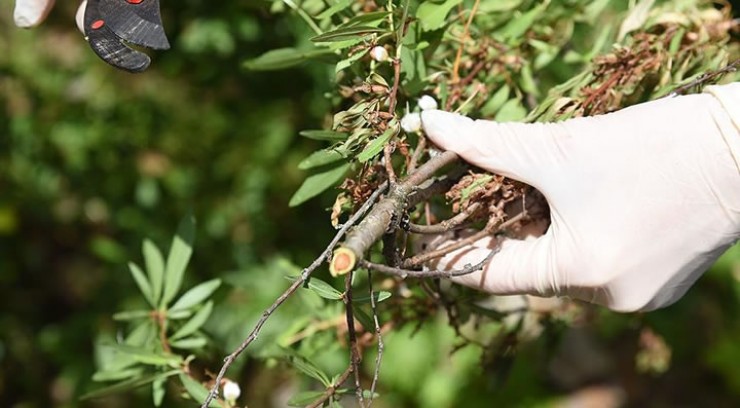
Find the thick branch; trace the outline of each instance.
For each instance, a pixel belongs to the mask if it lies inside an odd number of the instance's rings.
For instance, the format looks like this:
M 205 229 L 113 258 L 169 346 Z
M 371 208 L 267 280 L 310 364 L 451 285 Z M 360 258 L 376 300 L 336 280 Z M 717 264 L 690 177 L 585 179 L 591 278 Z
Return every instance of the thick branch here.
M 426 162 L 404 180 L 392 187 L 388 195 L 377 203 L 363 220 L 347 234 L 346 242 L 338 249 L 345 252 L 340 260 L 336 255 L 331 262 L 331 268 L 337 274 L 344 274 L 355 268 L 357 261 L 362 259 L 367 250 L 386 233 L 393 219 L 401 216 L 407 204 L 409 196 L 414 192 L 415 188 L 431 177 L 440 169 L 458 159 L 457 155 L 452 152 L 444 152 Z M 354 254 L 350 262 L 346 262 L 346 251 Z M 341 259 L 341 265 L 338 264 Z

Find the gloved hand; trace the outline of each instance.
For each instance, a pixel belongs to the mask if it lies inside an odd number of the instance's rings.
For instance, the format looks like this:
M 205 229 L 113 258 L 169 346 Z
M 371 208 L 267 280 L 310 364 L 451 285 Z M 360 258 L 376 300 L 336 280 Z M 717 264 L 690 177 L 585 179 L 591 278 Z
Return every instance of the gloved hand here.
M 527 240 L 486 238 L 440 259 L 435 266 L 441 269 L 458 269 L 484 259 L 497 244 L 501 247 L 483 271 L 455 278 L 457 282 L 497 294 L 525 293 L 543 296 L 561 295 L 601 304 L 618 311 L 651 310 L 669 305 L 679 299 L 707 268 L 740 237 L 740 82 L 728 85 L 711 87 L 704 94 L 665 98 L 624 109 L 610 114 L 550 124 L 497 123 L 469 118 L 441 111 L 423 111 L 422 123 L 428 137 L 442 149 L 454 151 L 473 165 L 531 184 L 545 195 L 551 210 L 551 224 L 545 235 Z
M 83 32 L 92 49 L 101 59 L 118 68 L 131 72 L 141 72 L 147 69 L 151 61 L 148 55 L 126 45 L 129 43 L 153 49 L 168 49 L 170 46 L 163 28 L 158 0 L 124 2 L 115 0 L 90 0 L 90 4 L 86 0 L 81 3 L 76 14 L 76 20 L 79 30 Z M 14 15 L 15 24 L 20 27 L 30 27 L 40 24 L 54 4 L 54 0 L 16 0 Z

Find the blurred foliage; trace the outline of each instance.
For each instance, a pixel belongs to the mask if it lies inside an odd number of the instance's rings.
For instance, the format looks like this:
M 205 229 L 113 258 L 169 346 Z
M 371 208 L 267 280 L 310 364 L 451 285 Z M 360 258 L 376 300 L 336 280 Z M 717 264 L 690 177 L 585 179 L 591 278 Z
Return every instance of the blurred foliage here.
M 177 223 L 190 212 L 198 219 L 195 249 L 181 287 L 190 288 L 219 277 L 224 283 L 215 293 L 212 315 L 198 335 L 209 341 L 189 364 L 197 385 L 220 366 L 222 356 L 239 345 L 261 314 L 305 264 L 322 251 L 332 232 L 329 213 L 341 175 L 319 185 L 330 190 L 313 200 L 318 191 L 295 198 L 307 170 L 341 161 L 307 164 L 305 159 L 324 146 L 328 133 L 307 133 L 315 139 L 300 137 L 298 131 L 330 128 L 333 113 L 350 111 L 355 102 L 341 92 L 360 85 L 371 65 L 381 74 L 368 84 L 392 81 L 390 65 L 376 66 L 366 54 L 374 43 L 354 42 L 354 37 L 394 39 L 384 20 L 362 20 L 362 30 L 335 32 L 328 47 L 305 20 L 310 19 L 322 32 L 386 1 L 218 2 L 187 0 L 176 5 L 164 2 L 162 13 L 173 50 L 155 54 L 148 73 L 136 76 L 111 70 L 91 53 L 71 21 L 76 4 L 60 1 L 44 25 L 31 31 L 14 28 L 9 5 L 0 10 L 0 323 L 0 405 L 14 407 L 151 406 L 151 388 L 80 402 L 79 397 L 96 388 L 92 375 L 109 361 L 94 344 L 123 341 L 133 329 L 113 320 L 114 312 L 148 309 L 147 301 L 125 267 L 128 260 L 142 265 L 141 242 L 146 237 L 164 252 Z M 381 304 L 384 321 L 399 322 L 386 333 L 377 407 L 552 406 L 575 396 L 624 398 L 633 406 L 733 406 L 740 398 L 740 319 L 740 248 L 736 246 L 678 304 L 651 314 L 618 315 L 598 308 L 565 309 L 558 317 L 534 316 L 546 330 L 527 333 L 517 321 L 534 317 L 511 311 L 507 319 L 497 318 L 482 332 L 471 319 L 462 332 L 498 342 L 496 356 L 461 340 L 442 309 L 427 300 L 421 286 L 380 278 L 375 285 L 393 295 Z M 411 2 L 414 19 L 402 51 L 403 81 L 398 107 L 402 111 L 423 93 L 434 93 L 444 105 L 500 120 L 522 120 L 551 95 L 575 98 L 580 86 L 553 88 L 574 77 L 616 41 L 636 41 L 622 23 L 629 10 L 648 2 L 483 0 L 464 56 L 474 55 L 481 44 L 505 50 L 492 55 L 489 86 L 475 87 L 480 70 L 465 87 L 448 86 L 431 72 L 452 72 L 461 26 L 474 0 Z M 315 279 L 313 290 L 302 290 L 271 318 L 261 336 L 227 375 L 242 386 L 242 406 L 283 406 L 300 391 L 323 391 L 325 384 L 305 373 L 313 366 L 330 378 L 345 369 L 348 355 L 342 305 Z M 634 84 L 634 103 L 654 96 L 659 90 L 737 57 L 737 32 L 719 42 L 700 36 L 705 47 L 689 56 L 698 62 L 645 95 L 643 83 Z M 703 22 L 720 13 L 705 1 L 659 1 L 651 18 L 690 15 Z M 357 135 L 340 159 L 376 160 L 368 125 L 333 130 Z M 192 392 L 193 384 L 184 379 L 155 386 L 167 390 L 163 406 L 193 406 L 180 395 Z M 373 347 L 366 347 L 364 378 L 372 378 Z M 470 76 L 478 61 L 470 57 L 458 68 Z M 698 24 L 692 19 L 675 22 L 687 32 Z M 510 328 L 519 329 L 522 342 L 511 342 Z M 464 300 L 469 292 L 444 289 Z M 316 277 L 332 282 L 324 269 Z M 358 287 L 367 284 L 358 274 Z

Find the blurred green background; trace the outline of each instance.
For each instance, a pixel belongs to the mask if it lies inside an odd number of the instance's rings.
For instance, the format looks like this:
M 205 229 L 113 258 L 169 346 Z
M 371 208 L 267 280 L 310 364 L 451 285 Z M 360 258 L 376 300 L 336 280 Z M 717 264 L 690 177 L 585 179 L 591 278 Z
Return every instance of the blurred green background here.
M 331 192 L 296 209 L 288 209 L 288 200 L 305 176 L 295 165 L 320 144 L 297 136 L 299 129 L 321 128 L 330 106 L 323 93 L 333 90 L 332 68 L 321 64 L 268 73 L 243 72 L 240 62 L 274 48 L 288 46 L 308 37 L 302 24 L 294 17 L 270 14 L 265 1 L 222 2 L 188 0 L 163 3 L 163 15 L 172 50 L 154 54 L 152 66 L 143 76 L 114 71 L 95 56 L 74 27 L 75 2 L 59 2 L 44 25 L 30 31 L 13 27 L 11 3 L 5 2 L 0 10 L 0 323 L 0 407 L 149 406 L 147 390 L 101 401 L 81 402 L 76 398 L 94 386 L 89 379 L 94 370 L 93 344 L 99 332 L 115 335 L 118 326 L 110 319 L 111 314 L 141 300 L 124 265 L 130 259 L 138 260 L 141 240 L 148 236 L 165 248 L 179 220 L 190 211 L 198 218 L 198 236 L 186 286 L 220 275 L 229 284 L 218 292 L 221 318 L 207 325 L 215 344 L 199 360 L 213 372 L 223 354 L 237 344 L 263 309 L 285 286 L 286 259 L 303 266 L 322 250 L 332 233 L 326 209 L 332 205 Z M 617 315 L 594 308 L 590 318 L 562 331 L 564 342 L 542 337 L 522 347 L 506 384 L 497 386 L 477 368 L 478 352 L 469 348 L 447 357 L 455 336 L 442 320 L 430 323 L 413 336 L 411 326 L 388 335 L 380 389 L 380 407 L 417 406 L 551 406 L 579 391 L 600 405 L 612 397 L 635 406 L 737 406 L 740 402 L 740 249 L 736 246 L 685 298 L 671 308 L 645 315 Z M 251 407 L 280 406 L 283 393 L 294 392 L 298 381 L 280 365 L 264 365 L 244 357 L 229 375 L 239 381 Z M 636 362 L 636 355 L 656 359 L 650 367 L 665 363 L 665 353 L 640 344 L 649 326 L 670 348 L 667 371 L 646 369 Z M 270 321 L 263 344 L 291 323 L 290 313 L 315 300 L 296 299 Z M 333 373 L 343 370 L 347 354 L 340 344 L 328 345 L 322 364 Z M 192 406 L 174 396 L 170 394 L 164 406 Z M 580 351 L 575 353 L 562 344 L 577 344 Z

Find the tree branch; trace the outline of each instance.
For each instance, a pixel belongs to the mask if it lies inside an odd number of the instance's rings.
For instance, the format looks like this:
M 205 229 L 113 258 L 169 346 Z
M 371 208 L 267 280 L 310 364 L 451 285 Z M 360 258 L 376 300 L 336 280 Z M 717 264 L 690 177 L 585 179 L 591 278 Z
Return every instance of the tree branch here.
M 451 278 L 466 275 L 483 269 L 485 266 L 499 249 L 498 245 L 479 263 L 472 265 L 469 264 L 458 270 L 453 269 L 449 270 L 429 270 L 425 271 L 405 269 L 392 267 L 386 265 L 374 263 L 364 260 L 358 261 L 361 267 L 387 274 L 398 276 L 404 279 L 409 278 Z
M 201 406 L 201 408 L 207 408 L 213 399 L 217 397 L 219 392 L 219 385 L 226 372 L 233 362 L 258 336 L 262 327 L 276 309 L 283 303 L 300 287 L 305 284 L 311 273 L 330 257 L 334 248 L 349 229 L 356 224 L 359 219 L 370 209 L 373 204 L 387 187 L 389 183 L 384 183 L 376 190 L 360 208 L 340 229 L 324 251 L 307 267 L 301 273 L 299 279 L 297 279 L 280 295 L 270 307 L 265 310 L 253 329 L 241 345 L 225 358 L 222 366 L 208 395 Z

